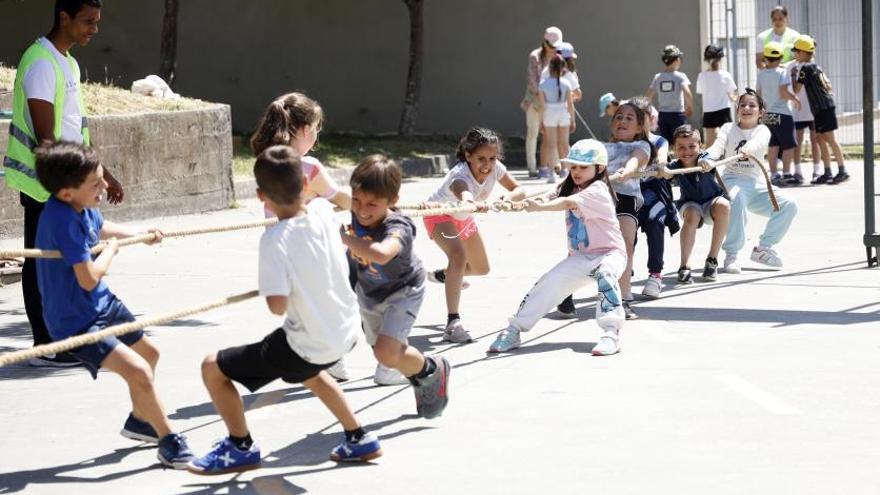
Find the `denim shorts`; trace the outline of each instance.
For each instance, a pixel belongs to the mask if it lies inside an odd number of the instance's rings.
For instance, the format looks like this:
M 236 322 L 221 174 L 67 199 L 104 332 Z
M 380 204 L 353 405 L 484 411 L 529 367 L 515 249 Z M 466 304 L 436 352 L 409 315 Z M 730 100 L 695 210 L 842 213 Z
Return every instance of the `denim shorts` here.
M 70 354 L 83 363 L 95 380 L 97 375 L 102 363 L 118 344 L 122 343 L 129 346 L 133 345 L 144 336 L 142 329 L 116 337 L 108 337 L 97 343 L 83 346 L 72 350 Z M 135 321 L 135 318 L 122 302 L 113 295 L 112 300 L 107 307 L 88 328 L 78 333 L 77 335 L 96 332 L 111 326 Z

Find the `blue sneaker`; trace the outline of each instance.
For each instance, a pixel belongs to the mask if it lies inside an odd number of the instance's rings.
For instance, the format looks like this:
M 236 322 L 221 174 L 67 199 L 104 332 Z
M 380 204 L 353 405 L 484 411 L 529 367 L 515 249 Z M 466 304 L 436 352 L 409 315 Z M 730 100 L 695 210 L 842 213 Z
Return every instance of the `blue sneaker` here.
M 238 449 L 228 437 L 214 443 L 211 451 L 202 457 L 193 459 L 186 465 L 186 469 L 193 473 L 203 475 L 213 475 L 251 470 L 259 468 L 261 464 L 261 454 L 258 446 L 254 444 L 246 451 Z
M 157 457 L 161 463 L 174 469 L 186 469 L 187 463 L 196 458 L 188 446 L 185 437 L 177 433 L 171 433 L 161 438 L 158 443 L 158 450 Z
M 156 444 L 159 442 L 158 435 L 153 427 L 147 422 L 141 420 L 134 416 L 133 413 L 130 413 L 120 433 L 123 437 L 138 441 Z
M 508 352 L 519 347 L 521 344 L 520 335 L 520 331 L 512 326 L 510 326 L 500 333 L 499 333 L 495 341 L 490 346 L 487 352 L 490 353 L 495 353 Z
M 379 441 L 373 434 L 368 432 L 356 443 L 350 442 L 345 439 L 331 451 L 330 459 L 337 462 L 365 462 L 380 457 L 383 453 Z

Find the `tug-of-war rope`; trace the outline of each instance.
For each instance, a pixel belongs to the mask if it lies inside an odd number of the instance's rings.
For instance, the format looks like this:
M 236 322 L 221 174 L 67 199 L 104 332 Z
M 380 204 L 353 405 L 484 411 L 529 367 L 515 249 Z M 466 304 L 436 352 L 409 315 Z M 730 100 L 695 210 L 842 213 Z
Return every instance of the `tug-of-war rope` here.
M 178 319 L 254 298 L 258 295 L 258 291 L 250 291 L 204 304 L 128 323 L 112 326 L 96 332 L 79 335 L 48 344 L 0 355 L 0 367 L 6 366 L 34 358 L 68 351 L 85 345 L 94 344 L 110 336 L 118 336 L 153 326 L 165 324 Z M 452 203 L 438 206 L 434 204 L 399 205 L 398 209 L 413 217 L 418 217 L 492 211 L 524 211 L 525 201 L 496 201 L 492 203 L 484 203 L 482 208 L 475 203 Z M 174 230 L 163 232 L 163 238 L 170 238 L 232 231 L 263 227 L 278 223 L 276 218 L 212 227 Z M 760 159 L 746 153 L 742 153 L 726 159 L 709 163 L 709 170 L 714 171 L 717 167 L 745 160 L 753 162 L 760 168 L 765 179 L 769 197 L 775 212 L 779 209 L 767 169 Z M 0 250 L 0 258 L 24 257 L 43 258 L 61 258 L 60 252 L 55 250 L 25 249 L 23 250 Z M 156 240 L 156 234 L 147 234 L 118 240 L 119 247 L 140 243 L 147 243 Z M 637 172 L 625 178 L 661 176 L 660 170 L 666 167 L 657 167 Z M 666 174 L 677 175 L 707 171 L 700 167 L 690 167 L 679 169 L 665 170 Z M 96 255 L 103 251 L 107 244 L 101 243 L 92 248 L 92 254 Z M 529 195 L 529 199 L 550 193 L 553 189 Z

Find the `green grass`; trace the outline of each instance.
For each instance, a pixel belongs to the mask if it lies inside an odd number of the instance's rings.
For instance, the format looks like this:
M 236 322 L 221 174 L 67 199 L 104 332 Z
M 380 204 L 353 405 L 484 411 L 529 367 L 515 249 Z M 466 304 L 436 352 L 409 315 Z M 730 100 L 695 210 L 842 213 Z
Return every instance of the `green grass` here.
M 844 154 L 847 159 L 863 159 L 865 155 L 864 154 L 864 145 L 842 145 L 841 147 Z M 880 144 L 875 144 L 873 150 L 875 151 L 873 152 L 875 159 L 880 158 Z

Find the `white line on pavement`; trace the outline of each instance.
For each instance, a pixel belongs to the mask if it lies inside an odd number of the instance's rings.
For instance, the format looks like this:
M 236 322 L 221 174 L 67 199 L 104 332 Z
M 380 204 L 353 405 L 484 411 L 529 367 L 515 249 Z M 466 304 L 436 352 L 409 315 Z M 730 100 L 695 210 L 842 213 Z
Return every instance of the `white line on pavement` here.
M 751 400 L 770 412 L 779 415 L 798 415 L 802 413 L 796 408 L 788 404 L 781 399 L 738 376 L 733 374 L 723 374 L 719 375 L 715 375 L 715 378 L 743 396 Z

